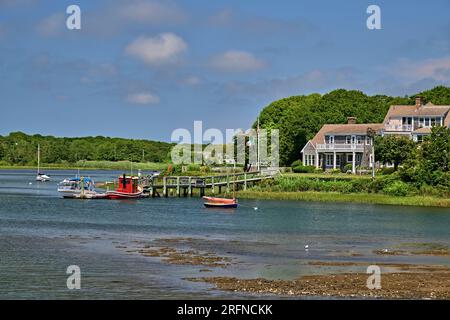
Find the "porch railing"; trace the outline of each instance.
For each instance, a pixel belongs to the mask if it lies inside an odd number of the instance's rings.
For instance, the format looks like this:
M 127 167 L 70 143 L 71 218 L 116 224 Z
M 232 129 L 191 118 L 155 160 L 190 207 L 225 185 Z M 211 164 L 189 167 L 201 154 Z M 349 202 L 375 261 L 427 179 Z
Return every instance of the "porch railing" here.
M 364 145 L 362 144 L 318 144 L 317 146 L 317 150 L 321 150 L 340 151 L 357 151 L 361 152 L 364 151 Z

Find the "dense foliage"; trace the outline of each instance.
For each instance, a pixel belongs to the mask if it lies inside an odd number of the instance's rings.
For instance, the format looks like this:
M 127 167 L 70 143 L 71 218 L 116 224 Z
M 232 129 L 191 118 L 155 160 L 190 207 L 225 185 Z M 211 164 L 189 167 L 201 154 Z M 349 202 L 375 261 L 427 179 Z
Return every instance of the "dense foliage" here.
M 376 137 L 375 144 L 375 155 L 376 161 L 380 161 L 383 165 L 389 163 L 394 165 L 394 171 L 397 170 L 399 165 L 409 158 L 411 153 L 415 147 L 415 143 L 408 137 L 402 136 L 389 135 L 382 137 Z
M 393 97 L 382 95 L 368 96 L 359 91 L 339 89 L 324 95 L 317 94 L 294 96 L 276 101 L 264 108 L 259 115 L 260 127 L 267 129 L 279 129 L 280 135 L 280 164 L 286 166 L 299 159 L 301 150 L 308 140 L 314 136 L 324 124 L 345 123 L 348 116 L 356 116 L 358 123 L 381 123 L 385 116 L 390 105 L 399 104 L 415 104 L 415 95 L 408 97 Z M 430 103 L 450 105 L 450 87 L 439 86 L 433 89 L 419 93 L 425 101 Z M 256 121 L 253 126 L 256 127 Z
M 410 154 L 409 158 L 405 161 L 403 166 L 400 170 L 400 176 L 404 182 L 409 182 L 418 188 L 425 189 L 429 187 L 445 191 L 450 193 L 450 128 L 444 127 L 434 127 L 430 136 L 426 137 L 424 142 L 420 143 Z
M 74 163 L 80 160 L 99 160 L 116 161 L 123 160 L 153 162 L 164 162 L 169 160 L 172 144 L 162 142 L 116 138 L 111 138 L 99 136 L 95 137 L 71 138 L 57 138 L 52 136 L 28 135 L 21 132 L 15 132 L 5 136 L 0 136 L 0 163 L 6 165 L 35 165 L 37 161 L 37 146 L 40 145 L 41 151 L 41 159 L 42 163 Z

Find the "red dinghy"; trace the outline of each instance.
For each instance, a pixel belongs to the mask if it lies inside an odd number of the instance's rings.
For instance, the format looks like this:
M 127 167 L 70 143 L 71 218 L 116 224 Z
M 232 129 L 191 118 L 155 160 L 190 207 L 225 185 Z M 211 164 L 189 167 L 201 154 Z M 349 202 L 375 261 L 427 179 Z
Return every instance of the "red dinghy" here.
M 125 174 L 119 178 L 119 182 L 117 190 L 113 191 L 107 191 L 105 198 L 110 199 L 121 199 L 140 198 L 144 197 L 143 190 L 138 184 L 139 180 L 139 177 L 127 176 Z
M 203 197 L 206 201 L 204 204 L 205 207 L 210 208 L 236 208 L 238 205 L 237 201 L 235 198 L 231 199 L 224 198 L 208 197 Z
M 235 203 L 236 201 L 236 199 L 221 198 L 215 197 L 210 197 L 204 196 L 203 199 L 204 199 L 208 202 L 219 203 Z

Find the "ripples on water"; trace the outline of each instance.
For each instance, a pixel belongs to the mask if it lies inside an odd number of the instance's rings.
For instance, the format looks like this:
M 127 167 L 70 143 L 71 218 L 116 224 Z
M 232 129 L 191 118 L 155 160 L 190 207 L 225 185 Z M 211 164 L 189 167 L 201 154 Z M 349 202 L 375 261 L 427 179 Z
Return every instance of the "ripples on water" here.
M 239 210 L 210 210 L 203 208 L 201 199 L 195 198 L 146 199 L 123 201 L 92 200 L 88 201 L 61 199 L 56 191 L 56 182 L 75 174 L 73 171 L 51 171 L 52 181 L 47 183 L 34 182 L 35 172 L 30 170 L 4 171 L 0 173 L 0 298 L 48 299 L 55 298 L 93 298 L 97 299 L 118 298 L 182 298 L 229 297 L 234 295 L 205 289 L 207 285 L 185 281 L 184 277 L 200 277 L 199 267 L 165 264 L 156 259 L 143 257 L 117 248 L 117 242 L 131 247 L 135 241 L 149 241 L 160 238 L 182 237 L 204 240 L 194 243 L 198 248 L 213 251 L 220 255 L 233 257 L 235 263 L 231 267 L 211 272 L 220 275 L 290 279 L 305 274 L 327 273 L 327 269 L 309 266 L 307 261 L 326 260 L 366 261 L 368 265 L 376 261 L 450 264 L 448 258 L 430 257 L 375 257 L 372 250 L 389 247 L 402 242 L 420 242 L 450 244 L 449 235 L 450 215 L 448 209 L 324 203 L 241 200 Z M 82 273 L 82 291 L 71 291 L 66 288 L 66 267 L 73 264 L 79 265 Z M 82 172 L 98 180 L 110 180 L 116 178 L 121 172 L 101 171 Z

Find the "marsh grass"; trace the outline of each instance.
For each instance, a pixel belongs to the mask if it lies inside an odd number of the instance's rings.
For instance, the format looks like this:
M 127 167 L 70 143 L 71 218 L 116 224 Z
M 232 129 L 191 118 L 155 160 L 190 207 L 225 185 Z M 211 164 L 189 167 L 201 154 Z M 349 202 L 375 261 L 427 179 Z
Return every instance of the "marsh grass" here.
M 248 190 L 246 191 L 239 191 L 238 198 L 257 199 L 286 200 L 314 201 L 317 202 L 332 202 L 355 203 L 380 204 L 391 205 L 418 206 L 443 207 L 450 207 L 450 199 L 440 198 L 425 196 L 411 196 L 399 197 L 381 194 L 355 193 L 344 194 L 336 192 L 316 192 L 312 191 L 300 192 L 285 192 L 263 191 Z

